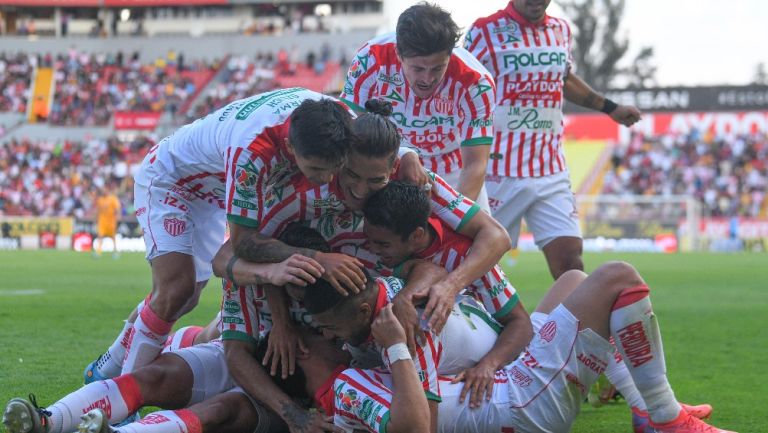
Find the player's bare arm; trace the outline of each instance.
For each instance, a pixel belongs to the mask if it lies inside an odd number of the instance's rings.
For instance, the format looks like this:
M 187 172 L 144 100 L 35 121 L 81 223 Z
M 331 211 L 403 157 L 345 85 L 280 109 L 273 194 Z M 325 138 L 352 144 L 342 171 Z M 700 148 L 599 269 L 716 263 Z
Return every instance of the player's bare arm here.
M 579 77 L 573 73 L 569 73 L 566 78 L 564 88 L 563 86 L 565 99 L 580 106 L 603 112 L 609 115 L 614 121 L 625 126 L 631 126 L 642 118 L 640 110 L 633 106 L 621 105 L 615 103 L 598 94 L 585 82 Z
M 497 264 L 505 252 L 511 248 L 511 241 L 508 233 L 498 222 L 485 212 L 478 212 L 457 232 L 473 239 L 472 247 L 463 262 L 445 277 L 430 287 L 429 300 L 425 308 L 424 315 L 433 331 L 439 333 L 447 320 L 457 294 L 464 288 L 487 273 L 493 266 Z
M 316 260 L 324 270 L 322 277 L 330 282 L 336 290 L 346 295 L 349 291 L 357 292 L 364 287 L 365 277 L 362 271 L 363 264 L 355 258 L 344 254 L 334 253 L 325 253 L 306 248 L 292 247 L 278 240 L 262 235 L 255 229 L 236 224 L 230 224 L 230 231 L 231 239 L 234 246 L 234 252 L 239 258 L 258 263 L 274 263 L 284 261 L 296 253 Z
M 528 314 L 521 302 L 518 302 L 509 313 L 498 320 L 504 327 L 493 347 L 478 363 L 475 367 L 466 370 L 457 375 L 453 383 L 464 381 L 464 385 L 460 397 L 461 403 L 468 395 L 470 398 L 470 407 L 478 407 L 482 404 L 483 400 L 487 401 L 491 399 L 495 376 L 495 372 L 515 360 L 525 348 L 533 336 L 533 328 Z
M 289 283 L 303 286 L 314 281 L 322 276 L 324 269 L 316 260 L 297 253 L 277 263 L 255 263 L 244 260 L 235 255 L 231 241 L 227 241 L 218 251 L 212 263 L 214 274 L 219 277 L 228 279 L 237 285 L 270 284 L 281 286 Z
M 461 153 L 463 165 L 460 174 L 458 192 L 471 199 L 476 201 L 484 184 L 485 174 L 490 153 L 490 145 L 475 145 L 471 146 L 461 146 Z

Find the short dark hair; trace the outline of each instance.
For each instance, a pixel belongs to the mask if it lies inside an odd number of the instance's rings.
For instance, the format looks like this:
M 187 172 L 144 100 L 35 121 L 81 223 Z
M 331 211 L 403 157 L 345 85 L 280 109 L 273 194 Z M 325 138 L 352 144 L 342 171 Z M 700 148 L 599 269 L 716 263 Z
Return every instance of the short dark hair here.
M 305 288 L 305 295 L 302 301 L 305 308 L 310 315 L 319 314 L 334 309 L 343 307 L 359 300 L 364 299 L 365 294 L 369 292 L 370 284 L 375 281 L 370 276 L 365 268 L 362 269 L 367 281 L 365 290 L 358 293 L 351 293 L 347 296 L 341 295 L 329 282 L 324 279 L 317 279 L 314 283 L 308 284 Z
M 367 223 L 386 228 L 401 236 L 402 240 L 406 240 L 414 230 L 420 227 L 426 227 L 431 210 L 431 202 L 425 191 L 418 186 L 401 181 L 393 181 L 369 197 L 364 204 L 363 211 Z
M 290 125 L 288 133 L 288 139 L 295 150 L 301 157 L 316 157 L 328 161 L 340 161 L 345 159 L 349 151 L 353 137 L 351 126 L 352 117 L 348 110 L 340 103 L 328 98 L 318 100 L 306 99 L 290 114 Z
M 396 44 L 399 55 L 404 58 L 419 56 L 426 56 L 442 52 L 450 54 L 460 38 L 460 29 L 448 12 L 436 4 L 421 2 L 408 8 L 399 16 L 396 28 Z
M 326 253 L 331 251 L 330 247 L 328 243 L 317 230 L 306 226 L 299 222 L 295 222 L 288 225 L 280 234 L 276 239 L 292 247 L 306 248 Z
M 390 166 L 394 164 L 400 144 L 401 137 L 395 124 L 387 118 L 393 113 L 392 103 L 379 99 L 372 99 L 365 102 L 365 107 L 368 112 L 362 114 L 353 121 L 353 129 L 356 139 L 353 146 L 353 151 L 366 157 L 389 158 Z

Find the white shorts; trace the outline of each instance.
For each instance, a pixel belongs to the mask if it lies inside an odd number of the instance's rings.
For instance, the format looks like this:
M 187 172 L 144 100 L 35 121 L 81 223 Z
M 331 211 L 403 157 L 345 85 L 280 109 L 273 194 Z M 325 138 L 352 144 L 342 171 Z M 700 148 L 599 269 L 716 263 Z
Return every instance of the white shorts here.
M 156 257 L 171 252 L 179 252 L 193 256 L 197 282 L 209 280 L 212 273 L 211 261 L 225 239 L 226 218 L 224 209 L 220 208 L 217 203 L 209 203 L 196 197 L 188 192 L 174 188 L 174 184 L 163 178 L 162 174 L 155 171 L 158 167 L 152 166 L 143 168 L 142 178 L 150 179 L 147 186 L 136 181 L 134 188 L 134 202 L 137 219 L 142 228 L 146 249 L 146 258 L 150 261 Z
M 509 232 L 514 247 L 516 247 L 520 232 L 521 219 L 524 217 L 538 247 L 542 248 L 554 239 L 561 237 L 581 237 L 575 197 L 572 193 L 568 170 L 550 176 L 526 178 L 487 176 L 486 181 L 491 213 Z
M 490 214 L 491 211 L 489 205 L 489 196 L 485 185 L 484 183 L 478 195 L 478 199 L 474 201 L 480 206 L 480 208 Z M 459 183 L 460 174 L 461 170 L 457 170 L 449 173 L 440 173 L 439 176 L 455 189 L 456 189 Z
M 578 331 L 579 321 L 561 304 L 550 314 L 535 313 L 531 315 L 535 334 L 526 351 L 516 360 L 497 373 L 492 399 L 477 409 L 469 409 L 467 398 L 462 405 L 458 400 L 463 384 L 450 385 L 450 377 L 440 381 L 442 400 L 439 409 L 438 432 L 499 432 L 506 426 L 516 433 L 531 432 L 563 432 L 570 431 L 571 426 L 589 389 L 607 365 L 614 348 L 608 342 L 590 329 Z

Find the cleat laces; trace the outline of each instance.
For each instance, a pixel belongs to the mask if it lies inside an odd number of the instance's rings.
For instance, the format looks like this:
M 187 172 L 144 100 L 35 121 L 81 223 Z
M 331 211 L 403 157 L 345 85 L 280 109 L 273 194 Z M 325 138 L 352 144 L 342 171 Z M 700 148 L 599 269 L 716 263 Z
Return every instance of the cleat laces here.
M 47 428 L 49 422 L 49 418 L 53 413 L 39 406 L 37 402 L 35 394 L 30 393 L 28 396 L 29 402 L 34 406 L 36 411 L 40 416 L 41 427 Z

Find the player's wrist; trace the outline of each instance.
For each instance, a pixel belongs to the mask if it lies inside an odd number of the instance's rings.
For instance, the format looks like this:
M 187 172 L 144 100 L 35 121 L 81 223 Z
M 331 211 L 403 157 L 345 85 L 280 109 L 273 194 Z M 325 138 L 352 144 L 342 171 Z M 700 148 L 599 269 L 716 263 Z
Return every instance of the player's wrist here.
M 387 349 L 387 355 L 390 365 L 398 361 L 405 360 L 411 361 L 412 359 L 411 355 L 405 342 L 399 342 L 389 346 Z
M 618 108 L 618 104 L 608 98 L 604 98 L 603 106 L 600 111 L 604 113 L 609 115 Z
M 235 264 L 239 258 L 235 255 L 233 255 L 229 260 L 226 267 L 226 274 L 227 278 L 233 285 L 237 285 L 234 275 L 234 269 L 233 269 Z

